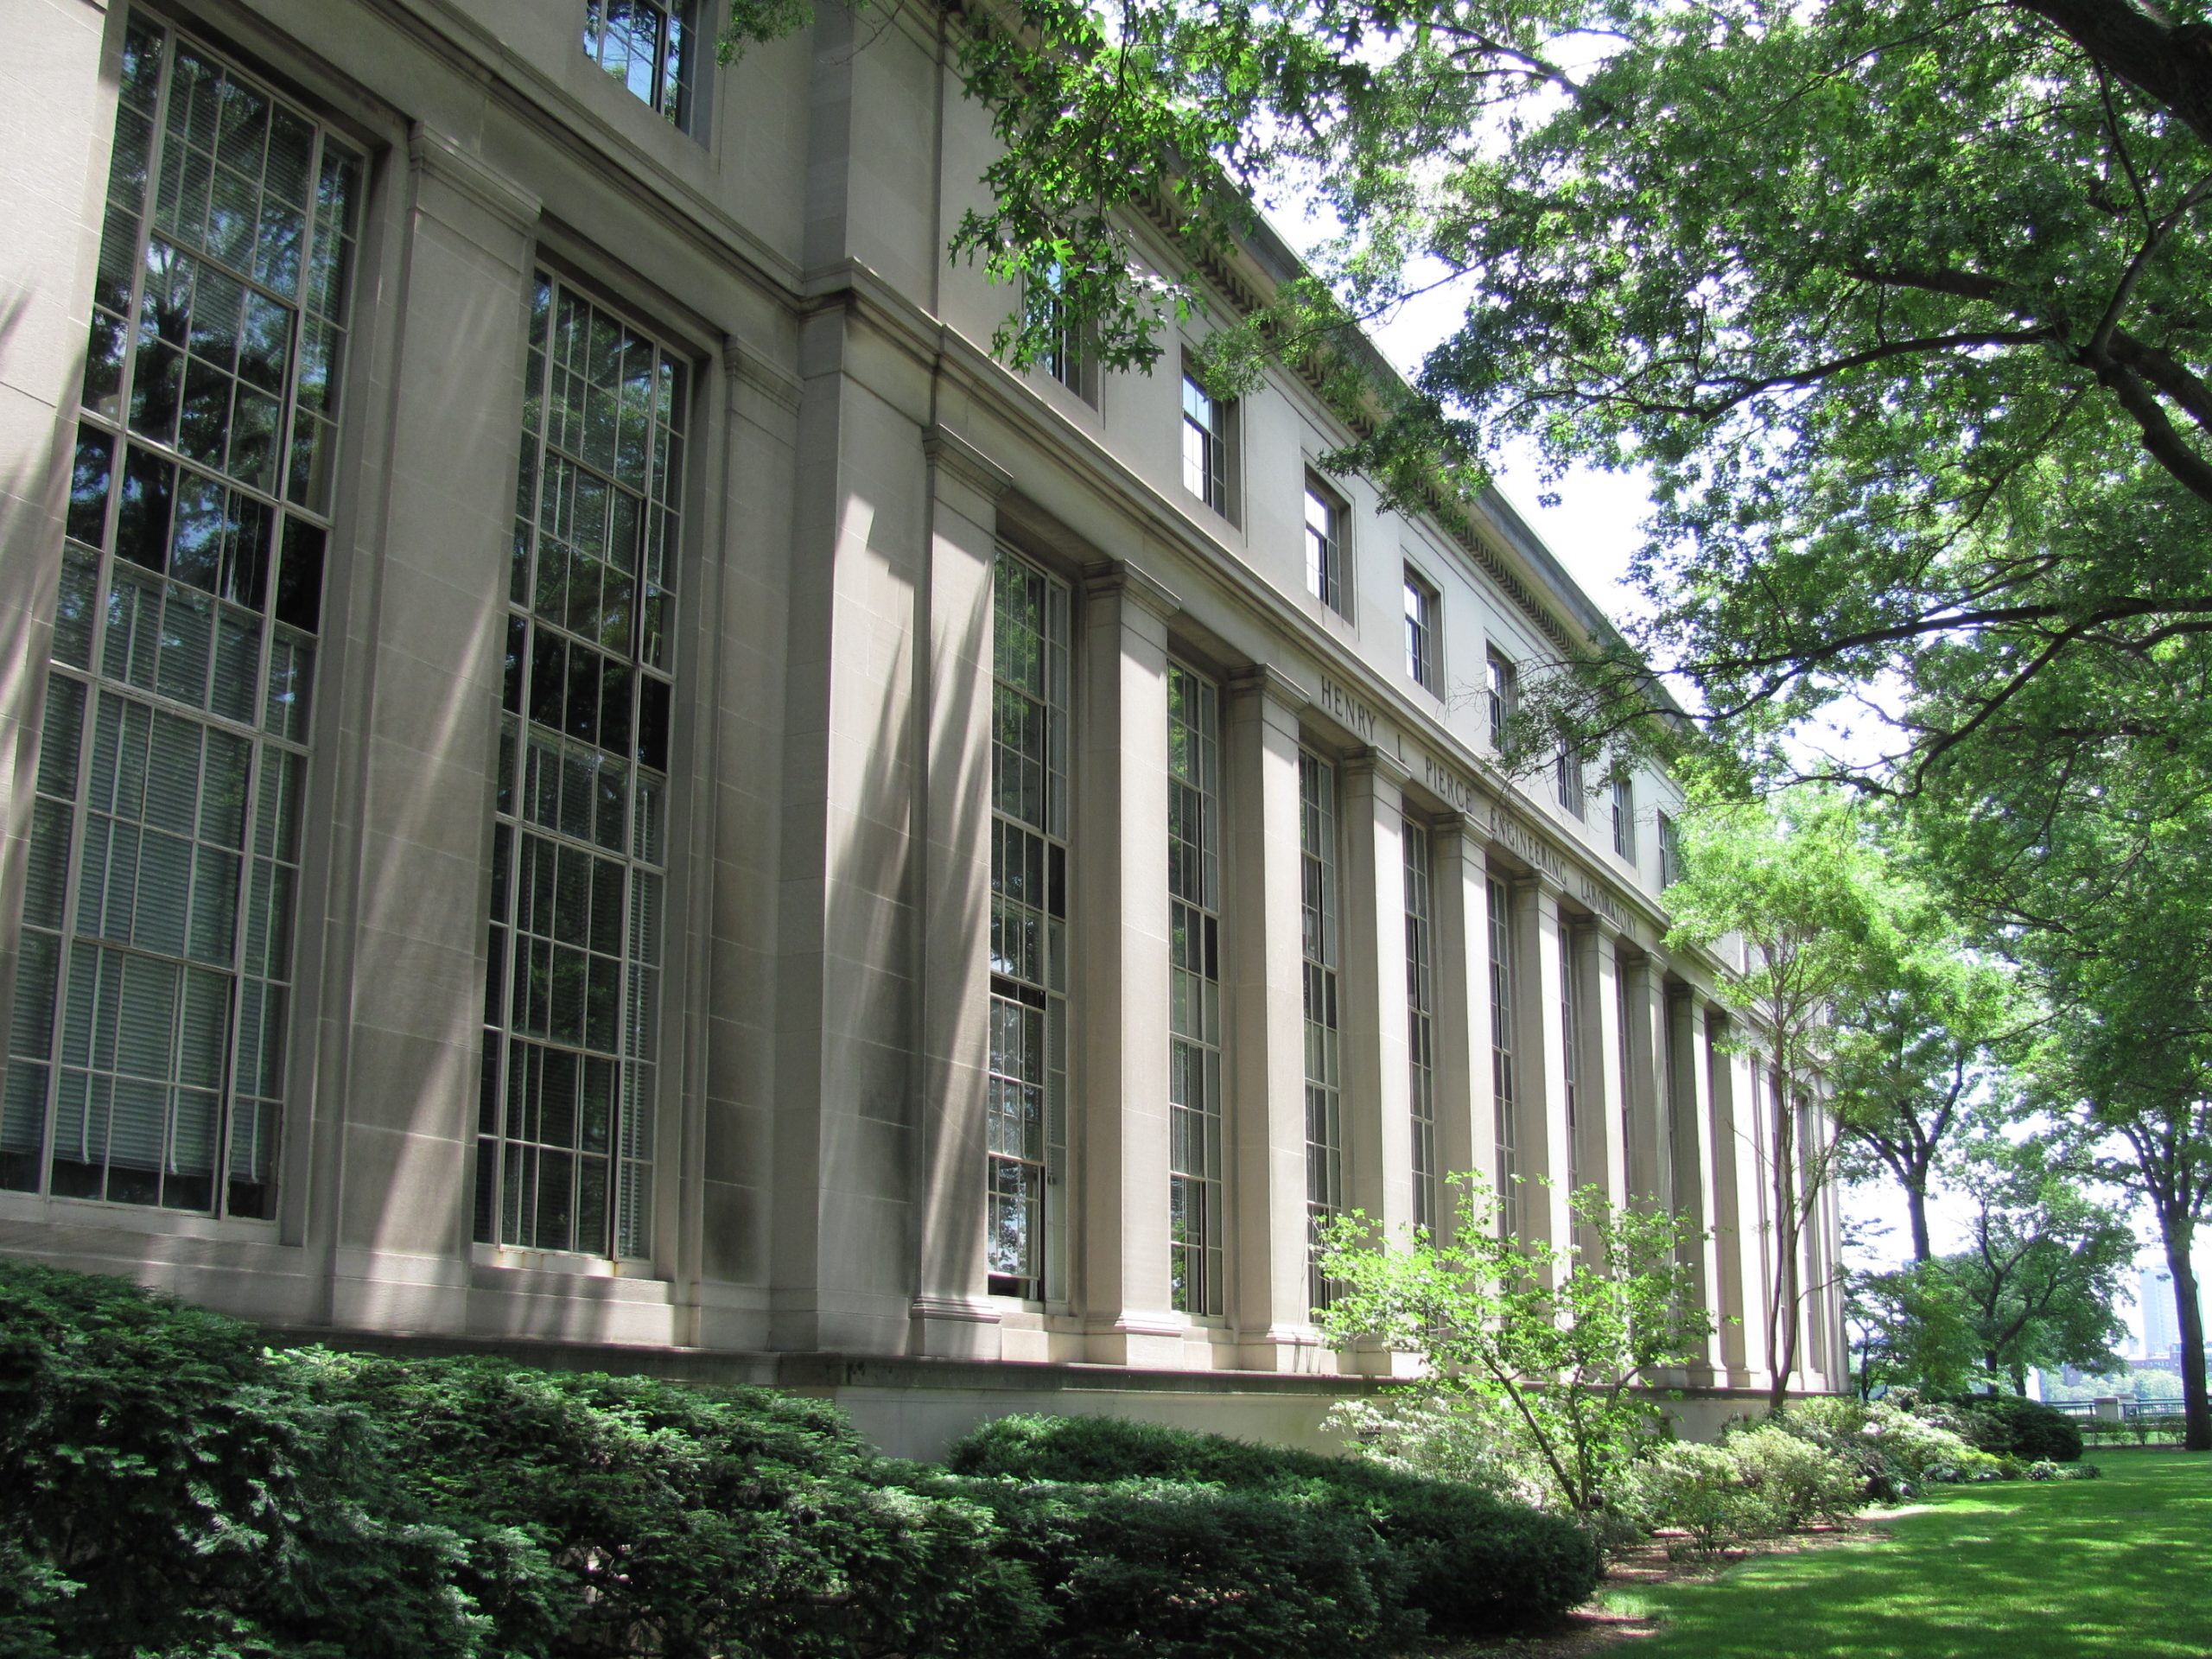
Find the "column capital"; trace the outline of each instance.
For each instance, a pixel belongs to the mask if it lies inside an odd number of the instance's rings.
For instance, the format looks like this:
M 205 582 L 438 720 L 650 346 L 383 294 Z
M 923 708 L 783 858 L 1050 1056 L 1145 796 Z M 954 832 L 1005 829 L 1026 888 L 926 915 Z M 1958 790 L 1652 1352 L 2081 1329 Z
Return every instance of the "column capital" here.
M 1226 678 L 1231 696 L 1262 696 L 1294 715 L 1302 710 L 1312 702 L 1311 694 L 1271 664 L 1260 663 L 1230 669 Z
M 1339 763 L 1341 773 L 1349 778 L 1366 776 L 1401 790 L 1411 780 L 1411 769 L 1395 755 L 1370 746 L 1355 753 Z
M 1002 498 L 1013 486 L 1012 475 L 958 433 L 941 423 L 931 426 L 921 438 L 924 453 L 932 468 L 955 478 L 994 503 Z
M 1117 596 L 1149 612 L 1162 620 L 1170 620 L 1183 608 L 1179 596 L 1141 567 L 1125 560 L 1102 560 L 1084 565 L 1082 572 L 1085 593 L 1095 597 Z
M 487 215 L 518 236 L 533 232 L 543 208 L 540 199 L 463 149 L 452 138 L 417 121 L 410 128 L 408 143 L 410 166 L 418 180 L 417 200 L 422 200 L 419 181 L 432 181 L 461 199 L 463 207 Z M 465 221 L 457 215 L 433 211 L 433 215 L 466 229 Z
M 786 413 L 795 416 L 800 409 L 802 391 L 800 381 L 779 368 L 735 335 L 725 335 L 722 345 L 722 367 L 733 395 L 740 385 L 750 387 L 773 403 Z

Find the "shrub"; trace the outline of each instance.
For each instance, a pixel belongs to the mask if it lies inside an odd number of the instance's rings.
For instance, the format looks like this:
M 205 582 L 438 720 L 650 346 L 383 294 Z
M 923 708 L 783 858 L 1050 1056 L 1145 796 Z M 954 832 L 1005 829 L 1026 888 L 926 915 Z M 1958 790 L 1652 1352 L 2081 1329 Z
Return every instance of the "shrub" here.
M 950 1464 L 957 1473 L 1037 1481 L 1109 1483 L 1134 1478 L 1217 1484 L 1228 1489 L 1306 1499 L 1319 1511 L 1355 1516 L 1371 1526 L 1407 1571 L 1408 1605 L 1425 1616 L 1431 1635 L 1453 1637 L 1512 1630 L 1561 1612 L 1588 1598 L 1600 1573 L 1596 1548 L 1572 1521 L 1500 1500 L 1476 1489 L 1414 1477 L 1375 1462 L 1325 1456 L 1112 1418 L 1056 1418 L 1007 1417 L 978 1427 L 953 1448 Z
M 662 1655 L 920 1656 L 1033 1649 L 1046 1618 L 1033 1586 L 986 1508 L 884 1485 L 867 1448 L 830 1408 L 756 1391 L 721 1398 L 640 1379 L 545 1374 L 477 1360 L 396 1360 L 303 1351 L 264 1355 L 251 1328 L 112 1281 L 0 1262 L 0 1650 L 10 1655 L 268 1659 L 474 1659 L 476 1655 Z
M 1734 1460 L 1744 1483 L 1759 1493 L 1786 1529 L 1796 1529 L 1819 1521 L 1840 1522 L 1858 1509 L 1862 1500 L 1863 1481 L 1856 1467 L 1823 1447 L 1791 1433 L 1777 1423 L 1767 1422 L 1734 1431 L 1725 1437 L 1721 1446 Z
M 1026 1571 L 1000 1553 L 1001 1531 L 987 1509 L 886 1484 L 875 1457 L 833 1408 L 760 1389 L 708 1393 L 645 1378 L 547 1373 L 487 1360 L 349 1361 L 352 1394 L 410 1431 L 399 1449 L 408 1481 L 452 1510 L 530 1531 L 577 1590 L 581 1605 L 559 1647 L 566 1656 L 658 1653 L 742 1656 L 961 1655 L 1033 1645 L 1046 1618 Z
M 266 1360 L 251 1328 L 111 1280 L 0 1260 L 0 1461 L 10 1471 L 0 1497 L 0 1650 L 23 1655 L 176 1654 L 475 1656 L 501 1624 L 502 1643 L 541 1645 L 567 1619 L 572 1596 L 524 1534 L 431 1516 L 393 1477 L 390 1426 L 322 1389 L 315 1360 Z
M 1329 1412 L 1324 1427 L 1344 1436 L 1349 1453 L 1401 1473 L 1476 1487 L 1502 1499 L 1542 1508 L 1554 1484 L 1539 1469 L 1501 1405 L 1469 1395 L 1443 1401 L 1431 1395 L 1399 1392 L 1384 1397 L 1362 1395 L 1339 1401 Z
M 1722 1446 L 1693 1442 L 1667 1442 L 1657 1446 L 1635 1467 L 1632 1502 L 1646 1526 L 1653 1529 L 1676 1529 L 1688 1535 L 1688 1544 L 1674 1547 L 1669 1552 L 1709 1555 L 1786 1529 L 1786 1522 L 1770 1496 L 1746 1481 L 1739 1461 Z
M 1193 1483 L 1148 1480 L 1077 1484 L 942 1477 L 925 1484 L 926 1493 L 959 1497 L 991 1510 L 1005 1533 L 1005 1549 L 1031 1572 L 1052 1619 L 1036 1650 L 1054 1658 L 1274 1659 L 1281 1655 L 1395 1649 L 1420 1635 L 1422 1622 L 1406 1608 L 1403 1566 L 1375 1533 L 1355 1516 L 1305 1499 Z
M 2028 1478 L 2037 1480 L 2094 1480 L 2101 1478 L 2101 1469 L 2100 1465 L 2084 1461 L 2069 1465 L 2044 1461 L 2031 1465 L 2025 1473 Z
M 1957 1480 L 1981 1453 L 1959 1433 L 1888 1399 L 1870 1403 L 1844 1398 L 1814 1397 L 1793 1402 L 1770 1420 L 1776 1426 L 1834 1453 L 1859 1472 L 1866 1497 L 1885 1501 L 1909 1497 L 1916 1486 L 1929 1480 Z
M 2079 1426 L 2067 1414 L 2038 1402 L 2012 1395 L 1978 1395 L 1958 1397 L 1945 1402 L 1946 1411 L 1957 1432 L 1982 1451 L 2031 1461 L 2074 1462 L 2081 1458 L 2084 1440 Z

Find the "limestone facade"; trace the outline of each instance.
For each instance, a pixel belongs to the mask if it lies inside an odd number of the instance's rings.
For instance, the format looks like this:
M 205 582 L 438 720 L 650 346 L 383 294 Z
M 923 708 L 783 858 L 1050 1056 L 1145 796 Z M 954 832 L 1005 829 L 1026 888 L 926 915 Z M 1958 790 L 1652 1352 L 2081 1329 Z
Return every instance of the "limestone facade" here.
M 1376 1361 L 1319 1345 L 1306 1241 L 1313 1212 L 1355 1206 L 1389 1224 L 1447 1220 L 1443 1173 L 1517 1173 L 1516 1225 L 1563 1241 L 1569 1179 L 1682 1208 L 1707 1229 L 1699 1280 L 1723 1324 L 1688 1386 L 1716 1413 L 1765 1382 L 1774 1096 L 1712 995 L 1722 962 L 1662 947 L 1663 777 L 1516 783 L 1494 763 L 1492 686 L 1605 625 L 1537 538 L 1495 497 L 1463 539 L 1316 469 L 1343 433 L 1294 376 L 1224 407 L 1185 387 L 1172 353 L 1150 376 L 1067 360 L 1015 374 L 988 351 L 1008 296 L 943 253 L 992 142 L 948 69 L 948 20 L 923 3 L 841 10 L 728 67 L 686 34 L 712 7 L 451 0 L 14 0 L 0 217 L 0 1000 L 13 1010 L 0 1155 L 0 1249 L 133 1275 L 280 1327 L 780 1382 L 836 1395 L 894 1447 L 925 1452 L 981 1413 L 1050 1402 L 1299 1438 Z M 1813 1296 L 1800 1387 L 1841 1382 L 1839 1297 Z M 1289 256 L 1262 238 L 1222 281 L 1261 287 Z M 1832 1276 L 1836 1223 L 1824 1211 L 1805 1282 Z

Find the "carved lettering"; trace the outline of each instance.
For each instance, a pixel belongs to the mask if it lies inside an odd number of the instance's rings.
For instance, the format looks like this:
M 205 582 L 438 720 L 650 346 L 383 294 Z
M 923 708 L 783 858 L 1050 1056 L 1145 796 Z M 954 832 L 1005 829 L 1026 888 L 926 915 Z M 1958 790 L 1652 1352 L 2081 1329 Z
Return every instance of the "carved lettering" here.
M 1493 834 L 1508 849 L 1529 864 L 1563 881 L 1564 863 L 1554 849 L 1510 811 L 1500 810 L 1494 822 Z
M 1374 743 L 1377 723 L 1376 711 L 1325 675 L 1319 680 L 1319 701 L 1330 715 L 1362 741 L 1370 744 Z
M 1452 808 L 1478 825 L 1486 825 L 1488 817 L 1486 804 L 1471 781 L 1424 751 L 1421 753 L 1423 785 Z
M 1605 886 L 1586 874 L 1580 881 L 1580 896 L 1588 907 L 1624 931 L 1630 926 L 1629 916 L 1624 907 Z

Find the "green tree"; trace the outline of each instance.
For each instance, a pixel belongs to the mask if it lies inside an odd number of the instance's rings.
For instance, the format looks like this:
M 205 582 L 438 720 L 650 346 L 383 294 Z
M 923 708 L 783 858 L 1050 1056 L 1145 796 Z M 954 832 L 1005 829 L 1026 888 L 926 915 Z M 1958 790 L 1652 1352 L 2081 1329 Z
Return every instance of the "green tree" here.
M 2152 1212 L 2174 1282 L 2185 1342 L 2182 1383 L 2190 1445 L 2212 1450 L 2212 1405 L 2208 1404 L 2201 1319 L 2192 1262 L 2196 1230 L 2212 1211 L 2212 791 L 2203 764 L 2189 745 L 2113 740 L 2083 747 L 2061 768 L 2024 766 L 1995 746 L 1961 753 L 1915 807 L 1916 823 L 1962 905 L 1983 916 L 1989 937 L 2026 968 L 2050 1014 L 2024 1067 L 2033 1103 L 2072 1128 L 2083 1171 L 2129 1192 Z M 2052 698 L 2067 680 L 2061 674 L 2031 695 Z
M 1840 1136 L 1839 1173 L 1847 1182 L 1892 1179 L 1906 1199 L 1913 1259 L 1919 1263 L 1933 1259 L 1927 1201 L 1938 1169 L 1965 1132 L 2002 1117 L 2011 1103 L 2003 1058 L 2029 1026 L 2014 974 L 2001 956 L 1976 950 L 1936 893 L 1916 878 L 1892 877 L 1900 950 L 1882 956 L 1844 993 L 1834 1010 L 1835 1033 L 1827 1074 Z
M 2125 1331 L 2113 1310 L 2138 1244 L 2120 1213 L 2088 1198 L 2073 1180 L 2053 1168 L 2038 1143 L 1999 1143 L 1979 1147 L 1961 1184 L 1974 1207 L 1967 1249 L 1942 1258 L 1939 1265 L 1963 1302 L 1987 1388 L 2023 1393 L 2031 1367 L 2070 1365 L 2100 1371 L 2118 1363 L 2114 1348 Z
M 1850 1269 L 1846 1274 L 1846 1319 L 1854 1357 L 1856 1389 L 1863 1400 L 1891 1388 L 1912 1388 L 1937 1395 L 1963 1390 L 1974 1374 L 1975 1339 L 1961 1292 L 1939 1263 L 1929 1260 L 1890 1270 Z
M 1838 1167 L 1839 1143 L 1824 1087 L 1837 1050 L 1836 1008 L 1876 985 L 1892 982 L 1912 944 L 1903 925 L 1911 914 L 1857 804 L 1832 792 L 1801 789 L 1770 804 L 1708 797 L 1681 820 L 1682 877 L 1667 889 L 1671 948 L 1718 947 L 1732 938 L 1742 942 L 1742 970 L 1715 976 L 1713 995 L 1736 1014 L 1730 1041 L 1763 1054 L 1777 1081 L 1762 1158 L 1770 1217 L 1766 1334 L 1773 1375 L 1770 1405 L 1779 1408 L 1801 1351 L 1805 1305 L 1826 1286 L 1806 1283 L 1807 1237 Z
M 1528 1450 L 1562 1507 L 1593 1520 L 1616 1499 L 1615 1478 L 1663 1427 L 1663 1414 L 1650 1389 L 1656 1372 L 1688 1363 L 1713 1329 L 1680 1252 L 1687 1235 L 1672 1215 L 1613 1209 L 1600 1189 L 1586 1186 L 1570 1198 L 1580 1236 L 1594 1241 L 1592 1252 L 1502 1236 L 1495 1192 L 1476 1175 L 1459 1175 L 1456 1230 L 1440 1239 L 1414 1229 L 1397 1245 L 1378 1239 L 1369 1219 L 1356 1212 L 1325 1225 L 1321 1269 L 1344 1287 L 1320 1317 L 1325 1332 L 1340 1346 L 1370 1338 L 1424 1359 L 1427 1375 L 1408 1387 L 1433 1402 L 1469 1399 L 1519 1425 Z

